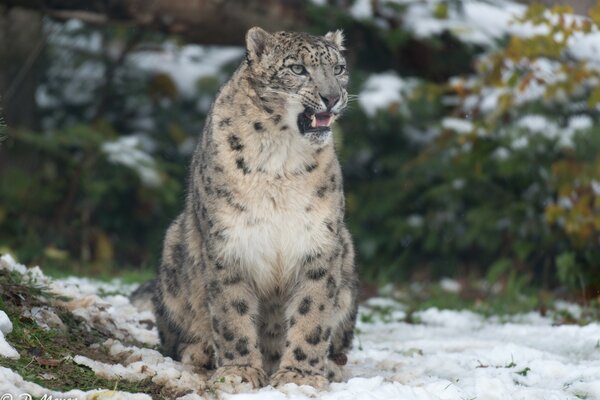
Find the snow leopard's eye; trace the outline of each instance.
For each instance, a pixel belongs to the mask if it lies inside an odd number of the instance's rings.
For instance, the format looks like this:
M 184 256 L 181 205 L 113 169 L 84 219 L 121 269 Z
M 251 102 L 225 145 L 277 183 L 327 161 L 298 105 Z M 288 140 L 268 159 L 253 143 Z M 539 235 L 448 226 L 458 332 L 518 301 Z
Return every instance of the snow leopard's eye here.
M 299 64 L 294 64 L 289 67 L 294 74 L 299 75 L 303 75 L 307 74 L 307 70 L 306 69 L 303 65 Z
M 340 75 L 345 71 L 346 67 L 347 66 L 343 65 L 339 64 L 341 65 L 336 65 L 334 68 L 334 74 L 336 75 Z

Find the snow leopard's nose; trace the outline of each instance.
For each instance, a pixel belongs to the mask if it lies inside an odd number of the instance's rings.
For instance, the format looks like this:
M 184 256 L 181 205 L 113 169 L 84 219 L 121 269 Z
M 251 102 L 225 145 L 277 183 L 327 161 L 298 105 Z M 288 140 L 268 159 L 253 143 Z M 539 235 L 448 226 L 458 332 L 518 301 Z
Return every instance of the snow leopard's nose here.
M 331 94 L 323 96 L 324 95 L 320 94 L 320 97 L 327 108 L 329 110 L 330 110 L 336 105 L 340 98 L 340 96 L 336 94 L 335 95 L 331 95 Z

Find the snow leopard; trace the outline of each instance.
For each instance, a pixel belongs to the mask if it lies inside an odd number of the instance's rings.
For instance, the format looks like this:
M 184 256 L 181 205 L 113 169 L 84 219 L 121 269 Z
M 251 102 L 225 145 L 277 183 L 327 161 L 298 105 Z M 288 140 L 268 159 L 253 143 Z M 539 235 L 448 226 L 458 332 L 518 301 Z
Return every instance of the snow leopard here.
M 341 170 L 332 139 L 332 123 L 347 108 L 349 71 L 344 56 L 343 33 L 339 30 L 319 36 L 295 32 L 270 33 L 255 26 L 246 33 L 246 55 L 232 77 L 220 90 L 207 116 L 205 126 L 191 162 L 184 208 L 167 230 L 153 301 L 162 348 L 167 355 L 200 368 L 214 370 L 212 382 L 228 377 L 239 378 L 256 388 L 270 384 L 276 387 L 287 383 L 306 384 L 319 388 L 326 388 L 330 382 L 343 379 L 342 369 L 352 342 L 357 310 L 357 277 L 352 240 L 344 220 L 345 203 Z

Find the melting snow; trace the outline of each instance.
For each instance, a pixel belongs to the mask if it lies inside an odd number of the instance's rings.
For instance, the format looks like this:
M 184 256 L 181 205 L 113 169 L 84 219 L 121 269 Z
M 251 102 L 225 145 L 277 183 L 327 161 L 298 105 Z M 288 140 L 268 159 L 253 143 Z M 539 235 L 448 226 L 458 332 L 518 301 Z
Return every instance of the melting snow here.
M 279 389 L 268 387 L 258 390 L 250 390 L 247 384 L 236 382 L 209 388 L 218 398 L 236 400 L 295 400 L 317 398 L 332 400 L 350 399 L 463 400 L 548 399 L 575 400 L 579 398 L 598 399 L 600 394 L 600 324 L 554 326 L 552 319 L 533 313 L 507 317 L 486 318 L 473 312 L 429 309 L 416 313 L 417 325 L 404 322 L 403 304 L 391 299 L 373 298 L 361 307 L 356 337 L 346 370 L 346 382 L 332 384 L 329 390 L 320 392 L 311 387 L 289 384 Z M 86 279 L 53 280 L 44 276 L 38 268 L 27 269 L 8 256 L 0 258 L 0 269 L 8 269 L 27 275 L 31 281 L 50 286 L 51 291 L 74 298 L 68 303 L 73 310 L 84 317 L 102 321 L 120 337 L 137 339 L 150 345 L 157 344 L 157 332 L 140 322 L 144 319 L 153 320 L 152 314 L 137 311 L 123 295 L 101 296 L 102 292 L 130 292 L 134 287 L 117 282 L 101 283 Z M 206 376 L 195 374 L 191 368 L 163 356 L 156 350 L 123 345 L 120 340 L 111 339 L 102 344 L 110 354 L 122 361 L 114 366 L 78 355 L 73 361 L 87 366 L 103 377 L 138 381 L 147 378 L 180 391 L 192 390 L 181 399 L 212 399 L 210 394 L 201 395 L 206 387 Z M 148 395 L 101 391 L 56 393 L 28 381 L 7 368 L 0 368 L 0 393 L 30 393 L 39 397 L 47 393 L 57 397 L 91 398 L 109 394 L 115 398 L 149 399 Z M 7 334 L 11 325 L 4 313 L 0 311 L 0 330 Z M 458 283 L 448 280 L 443 284 L 451 291 L 456 290 Z M 377 313 L 381 309 L 390 311 L 385 316 Z M 239 393 L 226 394 L 222 389 Z M 563 305 L 571 311 L 573 305 Z

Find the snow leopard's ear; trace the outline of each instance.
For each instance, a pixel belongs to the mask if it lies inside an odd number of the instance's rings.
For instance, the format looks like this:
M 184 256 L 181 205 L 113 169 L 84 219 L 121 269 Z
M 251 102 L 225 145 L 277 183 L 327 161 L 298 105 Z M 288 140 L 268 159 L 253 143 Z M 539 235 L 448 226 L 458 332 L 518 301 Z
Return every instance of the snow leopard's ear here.
M 271 34 L 262 29 L 258 27 L 254 27 L 249 29 L 246 35 L 246 45 L 249 59 L 254 61 L 260 59 L 268 50 L 268 49 L 274 45 L 275 39 Z
M 338 48 L 338 49 L 342 51 L 345 50 L 344 43 L 344 36 L 343 31 L 338 29 L 338 30 L 330 32 L 329 32 L 324 36 L 325 40 L 327 40 L 334 43 Z

